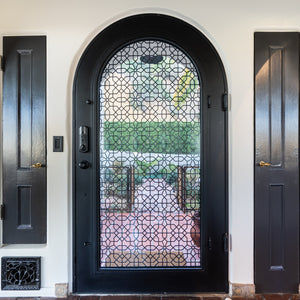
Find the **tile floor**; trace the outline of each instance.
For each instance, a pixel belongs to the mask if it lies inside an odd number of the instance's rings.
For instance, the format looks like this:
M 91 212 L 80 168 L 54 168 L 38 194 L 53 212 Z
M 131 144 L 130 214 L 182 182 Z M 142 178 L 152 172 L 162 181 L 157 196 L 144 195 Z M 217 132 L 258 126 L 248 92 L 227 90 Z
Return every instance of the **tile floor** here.
M 76 300 L 224 300 L 230 296 L 222 294 L 207 294 L 203 295 L 199 294 L 199 295 L 186 296 L 162 295 L 163 296 L 157 295 L 127 295 L 123 296 L 119 295 L 103 296 L 82 296 L 72 295 L 67 298 L 31 297 L 20 297 L 16 298 L 10 297 L 0 298 L 2 300 L 16 300 L 20 299 L 25 300 L 53 300 L 57 299 Z M 249 299 L 258 300 L 300 300 L 300 294 L 295 295 L 289 294 L 258 294 L 253 297 L 249 298 L 239 297 L 233 297 L 230 299 L 237 300 L 251 300 Z

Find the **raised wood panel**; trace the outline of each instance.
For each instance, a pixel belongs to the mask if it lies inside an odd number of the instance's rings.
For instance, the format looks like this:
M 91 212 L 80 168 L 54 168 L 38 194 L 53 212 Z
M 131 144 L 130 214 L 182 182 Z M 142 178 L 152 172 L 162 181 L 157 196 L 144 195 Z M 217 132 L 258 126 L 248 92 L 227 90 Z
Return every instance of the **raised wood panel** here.
M 269 134 L 270 138 L 270 162 L 277 167 L 281 167 L 283 159 L 282 153 L 283 137 L 283 128 L 284 124 L 283 119 L 283 66 L 282 67 L 283 51 L 284 49 L 281 47 L 274 47 L 270 46 L 269 49 L 269 86 L 270 92 L 269 99 L 270 115 L 269 120 L 270 124 L 269 128 L 270 132 Z
M 18 168 L 30 168 L 32 163 L 31 158 L 31 152 L 32 138 L 31 134 L 32 128 L 32 49 L 28 50 L 18 50 L 18 68 L 17 72 L 18 80 L 18 132 Z
M 284 230 L 285 222 L 284 218 L 285 218 L 284 212 L 285 210 L 284 184 L 271 184 L 269 187 L 269 247 L 270 255 L 269 253 L 270 261 L 270 271 L 284 271 L 284 256 L 285 248 L 281 246 L 284 245 L 285 235 Z
M 32 210 L 32 186 L 18 186 L 17 189 L 17 197 L 18 205 L 17 209 L 18 221 L 18 229 L 32 229 L 32 214 L 31 216 Z

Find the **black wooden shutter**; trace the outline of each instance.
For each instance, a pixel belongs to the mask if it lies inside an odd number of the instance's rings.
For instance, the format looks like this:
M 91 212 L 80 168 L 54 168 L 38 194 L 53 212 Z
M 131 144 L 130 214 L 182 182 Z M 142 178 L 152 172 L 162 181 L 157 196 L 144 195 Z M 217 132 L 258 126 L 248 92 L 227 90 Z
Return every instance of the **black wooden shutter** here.
M 255 33 L 255 144 L 256 148 L 255 171 L 255 279 L 256 291 L 260 293 L 272 293 L 277 292 L 298 293 L 299 275 L 299 177 L 298 150 L 299 130 L 298 126 L 299 94 L 299 34 L 294 32 L 282 33 Z
M 46 122 L 46 48 L 46 36 L 27 36 L 17 37 L 3 37 L 3 53 L 4 61 L 3 84 L 3 199 L 4 207 L 3 244 L 19 244 L 46 243 Z

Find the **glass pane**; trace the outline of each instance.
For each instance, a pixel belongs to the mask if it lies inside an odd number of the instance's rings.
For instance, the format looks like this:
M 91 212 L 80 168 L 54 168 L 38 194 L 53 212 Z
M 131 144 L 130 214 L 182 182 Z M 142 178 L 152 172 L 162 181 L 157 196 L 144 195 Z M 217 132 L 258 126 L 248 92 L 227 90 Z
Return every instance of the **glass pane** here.
M 99 83 L 100 99 L 100 223 L 100 266 L 106 268 L 141 268 L 200 267 L 200 173 L 200 142 L 201 138 L 200 115 L 200 79 L 193 63 L 183 52 L 174 46 L 161 41 L 150 40 L 133 43 L 123 48 L 112 57 L 104 69 Z

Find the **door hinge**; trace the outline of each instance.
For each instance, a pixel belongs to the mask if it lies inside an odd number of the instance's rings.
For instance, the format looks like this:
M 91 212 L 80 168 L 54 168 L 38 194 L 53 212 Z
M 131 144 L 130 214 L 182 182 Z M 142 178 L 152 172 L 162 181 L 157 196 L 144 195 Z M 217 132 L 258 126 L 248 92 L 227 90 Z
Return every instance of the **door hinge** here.
M 3 208 L 5 208 L 4 204 L 1 204 L 0 207 L 0 220 L 4 220 L 5 214 L 5 209 Z
M 222 107 L 223 111 L 228 111 L 228 93 L 224 93 L 222 97 Z
M 0 55 L 0 70 L 4 72 L 5 68 L 5 64 L 4 61 L 5 61 L 3 56 Z
M 212 249 L 212 239 L 210 236 L 208 239 L 208 250 L 211 251 Z
M 207 107 L 210 108 L 211 108 L 211 97 L 209 94 L 207 97 Z
M 224 233 L 223 238 L 223 248 L 224 252 L 228 252 L 229 248 L 229 240 L 228 233 Z

